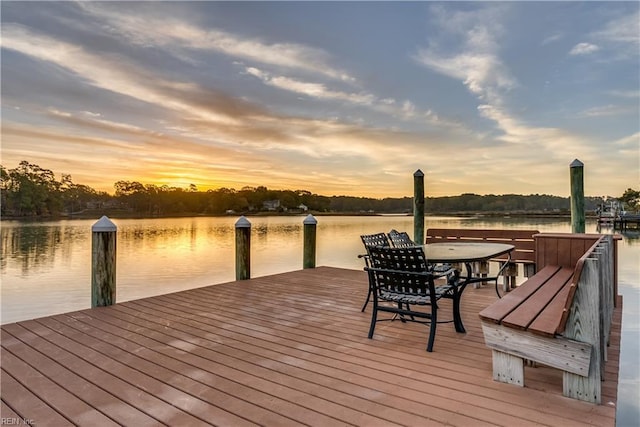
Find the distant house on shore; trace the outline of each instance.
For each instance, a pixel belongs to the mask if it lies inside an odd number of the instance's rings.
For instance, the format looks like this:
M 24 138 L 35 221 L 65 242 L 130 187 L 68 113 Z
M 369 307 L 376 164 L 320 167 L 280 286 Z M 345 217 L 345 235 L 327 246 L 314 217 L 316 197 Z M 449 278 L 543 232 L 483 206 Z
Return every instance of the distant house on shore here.
M 280 206 L 280 200 L 275 199 L 277 200 L 272 200 L 264 201 L 263 204 L 263 208 L 269 211 L 276 211 Z

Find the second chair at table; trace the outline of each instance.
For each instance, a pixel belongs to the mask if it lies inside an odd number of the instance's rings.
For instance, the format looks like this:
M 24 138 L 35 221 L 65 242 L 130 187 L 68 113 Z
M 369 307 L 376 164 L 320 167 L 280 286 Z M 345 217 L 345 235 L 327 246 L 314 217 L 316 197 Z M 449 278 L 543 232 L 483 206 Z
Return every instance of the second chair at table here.
M 370 266 L 369 262 L 370 256 L 369 252 L 370 248 L 378 246 L 388 247 L 390 246 L 390 242 L 386 234 L 381 232 L 382 233 L 378 233 L 360 236 L 366 251 L 365 254 L 358 255 L 359 258 L 363 258 L 365 262 L 365 266 L 368 267 Z M 368 293 L 364 304 L 362 307 L 361 311 L 364 312 L 370 300 L 373 291 L 370 285 L 368 291 Z
M 412 240 L 407 232 L 400 232 L 394 229 L 392 229 L 387 235 L 393 247 L 399 248 L 416 246 L 416 243 Z

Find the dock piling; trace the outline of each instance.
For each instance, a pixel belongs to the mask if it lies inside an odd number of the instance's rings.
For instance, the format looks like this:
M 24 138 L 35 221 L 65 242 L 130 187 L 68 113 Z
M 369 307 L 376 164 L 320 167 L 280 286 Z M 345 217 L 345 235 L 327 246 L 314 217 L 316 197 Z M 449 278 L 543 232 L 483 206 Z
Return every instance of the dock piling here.
M 313 215 L 309 214 L 303 221 L 303 237 L 304 241 L 303 254 L 303 269 L 311 268 L 315 268 L 316 264 L 316 236 L 317 220 Z
M 250 279 L 250 252 L 251 224 L 245 216 L 241 216 L 235 224 L 235 246 L 236 258 L 235 256 L 236 264 L 236 280 L 245 280 Z
M 113 305 L 116 301 L 116 239 L 117 227 L 108 217 L 103 216 L 92 227 L 92 286 L 91 291 L 92 299 L 91 304 L 92 308 Z
M 570 165 L 571 197 L 570 196 L 571 219 L 572 233 L 585 233 L 585 214 L 584 191 L 584 171 L 583 173 L 584 164 L 576 158 Z
M 413 205 L 414 223 L 414 242 L 421 244 L 425 244 L 424 230 L 425 232 L 424 225 L 425 220 L 424 217 L 425 202 L 424 193 L 424 174 L 419 168 L 414 174 L 414 201 Z

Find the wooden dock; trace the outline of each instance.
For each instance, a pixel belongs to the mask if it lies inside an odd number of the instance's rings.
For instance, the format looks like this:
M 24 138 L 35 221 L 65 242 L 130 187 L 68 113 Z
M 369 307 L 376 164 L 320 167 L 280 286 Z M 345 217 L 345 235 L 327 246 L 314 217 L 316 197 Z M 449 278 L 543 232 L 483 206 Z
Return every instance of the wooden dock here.
M 433 353 L 426 353 L 427 328 L 423 325 L 385 322 L 378 325 L 373 341 L 367 338 L 371 311 L 359 312 L 368 288 L 364 271 L 320 267 L 213 286 L 6 325 L 1 327 L 1 416 L 4 423 L 30 422 L 37 426 L 85 425 L 90 426 L 126 425 L 131 426 L 265 425 L 270 426 L 398 425 L 411 426 L 449 425 L 458 426 L 615 426 L 622 300 L 616 308 L 603 390 L 603 405 L 596 405 L 562 397 L 562 372 L 547 367 L 527 367 L 525 388 L 492 381 L 491 352 L 484 344 L 478 312 L 496 299 L 493 287 L 466 289 L 462 305 L 466 334 L 456 334 L 452 324 L 439 324 Z M 441 301 L 441 317 L 450 315 L 450 301 Z
M 640 228 L 640 214 L 624 214 L 619 216 L 613 221 L 614 229 L 618 229 L 624 231 L 630 228 L 636 229 Z

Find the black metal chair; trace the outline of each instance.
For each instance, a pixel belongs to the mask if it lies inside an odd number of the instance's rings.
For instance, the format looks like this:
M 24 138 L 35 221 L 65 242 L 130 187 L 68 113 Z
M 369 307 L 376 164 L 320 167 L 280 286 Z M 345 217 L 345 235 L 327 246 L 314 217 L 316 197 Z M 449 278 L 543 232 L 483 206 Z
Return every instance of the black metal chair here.
M 436 285 L 436 280 L 440 275 L 430 271 L 422 247 L 395 248 L 379 246 L 369 248 L 369 264 L 365 269 L 369 274 L 369 285 L 373 293 L 373 307 L 370 328 L 368 338 L 373 338 L 376 322 L 394 320 L 398 315 L 403 322 L 417 322 L 431 325 L 427 347 L 428 352 L 432 352 L 435 338 L 437 323 L 453 322 L 457 331 L 463 332 L 464 328 L 462 324 L 459 305 L 461 295 L 466 283 L 461 284 L 459 274 L 457 270 L 441 284 Z M 442 298 L 453 298 L 453 320 L 438 321 L 438 301 Z M 378 319 L 378 312 L 386 312 L 394 314 L 393 318 Z M 427 308 L 427 311 L 418 311 L 417 307 Z
M 379 246 L 390 247 L 390 241 L 385 233 L 375 233 L 377 234 L 363 235 L 360 236 L 363 243 L 365 247 L 366 253 L 364 254 L 358 255 L 359 258 L 363 258 L 365 262 L 365 266 L 368 267 L 370 266 L 369 261 L 369 249 L 372 247 Z M 360 312 L 364 312 L 369 301 L 370 301 L 373 290 L 370 285 L 367 296 L 367 297 L 363 306 Z
M 400 232 L 394 229 L 393 229 L 388 233 L 388 237 L 393 247 L 400 248 L 413 247 L 417 244 L 412 240 L 407 232 Z M 452 275 L 454 270 L 451 264 L 429 264 L 429 269 L 440 275 Z
M 388 237 L 393 247 L 399 248 L 416 246 L 415 242 L 412 240 L 407 232 L 399 232 L 393 228 L 388 234 Z

